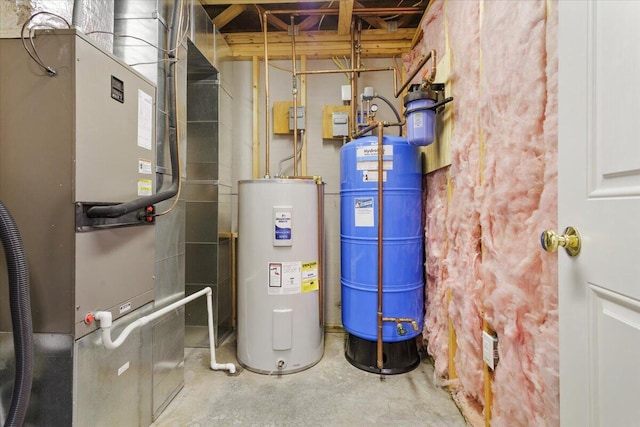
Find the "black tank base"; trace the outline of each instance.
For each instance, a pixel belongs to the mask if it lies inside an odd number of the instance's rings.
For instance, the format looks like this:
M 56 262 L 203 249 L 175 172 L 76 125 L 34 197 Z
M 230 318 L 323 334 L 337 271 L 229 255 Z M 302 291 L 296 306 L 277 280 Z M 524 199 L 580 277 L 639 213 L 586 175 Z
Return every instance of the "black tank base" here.
M 416 368 L 420 363 L 420 356 L 418 352 L 415 337 L 405 341 L 393 342 L 383 342 L 383 369 L 377 367 L 377 342 L 363 339 L 351 334 L 347 334 L 345 354 L 347 361 L 357 368 L 372 373 L 388 375 L 400 374 L 408 372 Z

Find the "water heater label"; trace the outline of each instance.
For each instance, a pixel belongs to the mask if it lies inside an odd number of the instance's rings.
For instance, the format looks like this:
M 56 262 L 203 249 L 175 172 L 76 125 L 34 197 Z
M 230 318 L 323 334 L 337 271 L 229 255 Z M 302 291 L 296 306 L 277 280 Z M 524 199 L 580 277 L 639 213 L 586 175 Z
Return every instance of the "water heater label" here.
M 317 261 L 311 261 L 302 263 L 302 293 L 306 293 L 319 290 L 318 265 Z
M 292 262 L 269 262 L 269 272 L 268 295 L 282 295 L 297 294 L 301 293 L 302 275 L 302 262 L 298 261 Z
M 274 206 L 273 211 L 274 225 L 273 246 L 292 246 L 292 206 Z
M 356 227 L 374 227 L 374 201 L 372 197 L 368 198 L 355 198 L 355 205 L 354 222 Z

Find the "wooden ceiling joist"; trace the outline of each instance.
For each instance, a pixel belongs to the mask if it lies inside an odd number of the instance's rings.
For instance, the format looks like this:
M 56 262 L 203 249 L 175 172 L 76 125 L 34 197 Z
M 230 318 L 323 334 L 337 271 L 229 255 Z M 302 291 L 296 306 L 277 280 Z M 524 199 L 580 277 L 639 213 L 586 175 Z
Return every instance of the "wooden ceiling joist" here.
M 304 55 L 316 59 L 350 55 L 350 34 L 339 35 L 335 32 L 314 31 L 300 33 L 296 38 L 296 51 L 298 55 Z M 400 29 L 396 32 L 390 33 L 385 30 L 372 30 L 362 30 L 361 42 L 363 58 L 370 57 L 386 57 L 403 54 L 409 51 L 409 47 L 414 33 L 413 29 Z M 231 50 L 231 57 L 236 60 L 249 59 L 254 56 L 262 57 L 264 53 L 262 33 L 242 33 L 224 34 L 225 39 Z M 270 59 L 289 59 L 291 55 L 291 37 L 285 32 L 268 32 L 269 53 Z
M 227 8 L 213 19 L 213 23 L 217 29 L 220 29 L 230 22 L 246 9 L 249 6 L 245 5 L 233 4 Z
M 375 17 L 365 16 L 360 18 L 366 22 L 374 28 L 378 29 L 382 29 L 386 30 L 387 28 L 387 22 L 382 19 L 378 17 Z M 365 6 L 361 3 L 357 1 L 354 1 L 354 7 L 360 9 L 365 8 Z
M 267 21 L 278 29 L 283 31 L 287 31 L 289 25 L 278 17 L 271 14 L 267 14 Z M 264 16 L 265 9 L 260 6 L 256 5 L 255 8 L 250 7 L 246 9 L 259 15 L 257 19 L 262 19 L 263 14 Z
M 227 5 L 231 3 L 236 4 L 241 4 L 245 5 L 254 4 L 274 4 L 297 3 L 307 3 L 316 2 L 319 0 L 230 0 L 200 0 L 200 3 L 206 6 L 211 5 L 217 6 L 222 5 Z
M 338 34 L 341 35 L 350 34 L 351 23 L 352 19 L 352 15 L 354 4 L 354 0 L 340 0 L 339 8 L 338 25 Z

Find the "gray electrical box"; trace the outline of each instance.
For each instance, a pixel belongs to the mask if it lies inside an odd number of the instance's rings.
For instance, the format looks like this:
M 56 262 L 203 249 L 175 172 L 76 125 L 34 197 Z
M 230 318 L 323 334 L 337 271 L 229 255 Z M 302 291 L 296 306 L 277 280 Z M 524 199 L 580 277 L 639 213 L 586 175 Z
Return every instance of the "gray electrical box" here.
M 305 110 L 304 106 L 297 106 L 297 130 L 305 130 Z M 294 130 L 294 122 L 293 107 L 289 107 L 289 130 L 292 131 Z
M 77 218 L 82 206 L 89 204 L 116 204 L 153 194 L 155 190 L 155 86 L 121 61 L 100 49 L 75 29 L 37 32 L 34 42 L 41 60 L 57 72 L 51 77 L 27 55 L 20 39 L 0 39 L 0 147 L 0 198 L 15 218 L 23 239 L 30 269 L 34 332 L 69 334 L 77 339 L 95 330 L 96 324 L 86 325 L 83 320 L 86 312 L 109 309 L 117 319 L 154 300 L 155 227 L 151 225 L 116 227 L 78 227 Z M 0 331 L 11 331 L 7 299 L 0 299 Z M 7 295 L 6 267 L 0 262 L 0 293 Z
M 349 136 L 349 132 L 348 119 L 349 116 L 347 112 L 332 112 L 332 136 Z

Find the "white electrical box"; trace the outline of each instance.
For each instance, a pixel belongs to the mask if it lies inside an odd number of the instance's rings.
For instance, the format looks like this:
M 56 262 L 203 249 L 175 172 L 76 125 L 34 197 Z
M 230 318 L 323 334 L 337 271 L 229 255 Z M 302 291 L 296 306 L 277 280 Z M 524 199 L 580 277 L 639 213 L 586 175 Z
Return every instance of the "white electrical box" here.
M 494 370 L 498 362 L 498 340 L 497 336 L 492 335 L 483 330 L 483 360 L 491 370 Z
M 342 85 L 341 88 L 341 97 L 342 101 L 351 101 L 351 85 Z

